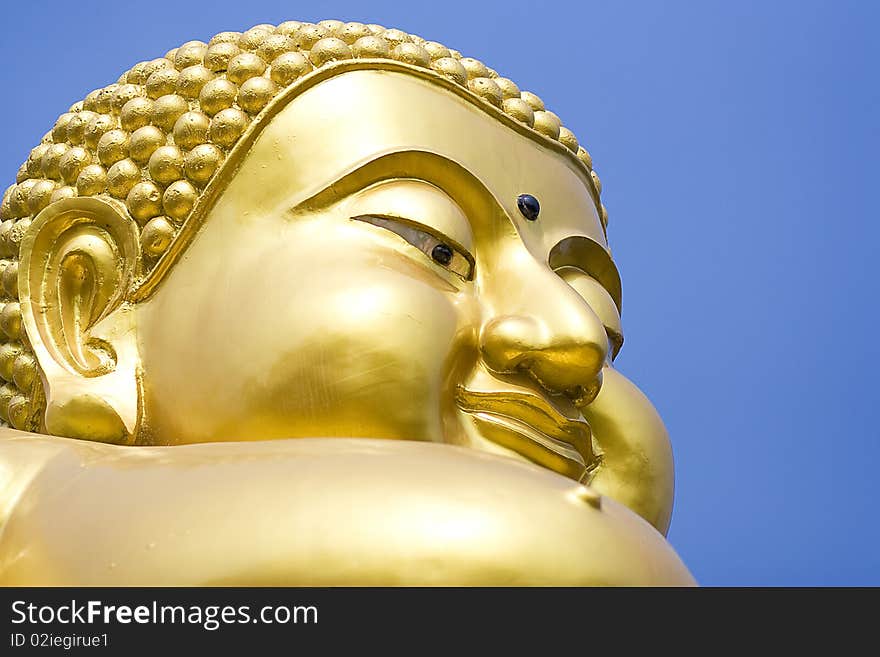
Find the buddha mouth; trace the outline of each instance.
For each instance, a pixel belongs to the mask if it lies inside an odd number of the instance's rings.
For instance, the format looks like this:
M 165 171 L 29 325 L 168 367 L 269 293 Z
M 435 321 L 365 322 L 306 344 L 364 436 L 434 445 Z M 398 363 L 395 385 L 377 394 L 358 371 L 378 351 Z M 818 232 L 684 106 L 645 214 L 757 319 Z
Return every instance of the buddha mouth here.
M 475 391 L 459 386 L 456 390 L 456 400 L 460 409 L 471 416 L 484 436 L 499 445 L 516 452 L 533 462 L 581 482 L 599 464 L 593 451 L 590 426 L 582 416 L 575 419 L 567 418 L 547 400 L 538 395 L 512 391 L 498 392 Z

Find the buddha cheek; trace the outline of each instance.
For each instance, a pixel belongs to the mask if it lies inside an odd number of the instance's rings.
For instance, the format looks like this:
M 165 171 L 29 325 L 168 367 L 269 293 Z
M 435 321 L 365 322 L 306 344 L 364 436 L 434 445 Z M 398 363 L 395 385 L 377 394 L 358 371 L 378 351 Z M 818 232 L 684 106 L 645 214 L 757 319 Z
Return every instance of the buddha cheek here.
M 442 400 L 466 334 L 462 294 L 431 269 L 434 265 L 401 253 L 387 242 L 370 239 L 363 233 L 340 234 L 326 229 L 309 232 L 309 223 L 301 220 L 282 233 L 254 230 L 228 238 L 220 232 L 215 250 L 195 248 L 152 301 L 142 306 L 141 332 L 148 422 L 155 434 L 175 442 L 200 442 L 214 440 L 256 440 L 316 436 L 343 436 L 442 441 L 441 410 Z
M 327 266 L 326 260 L 318 270 L 319 275 L 294 279 L 311 282 L 289 291 L 286 304 L 271 301 L 272 292 L 260 303 L 271 303 L 277 311 L 265 338 L 276 345 L 274 353 L 245 388 L 256 417 L 271 435 L 328 435 L 429 440 L 442 440 L 440 417 L 441 391 L 457 340 L 458 312 L 450 292 L 431 285 L 432 274 L 423 278 L 409 276 L 395 268 L 378 266 L 368 253 L 362 258 L 350 253 Z

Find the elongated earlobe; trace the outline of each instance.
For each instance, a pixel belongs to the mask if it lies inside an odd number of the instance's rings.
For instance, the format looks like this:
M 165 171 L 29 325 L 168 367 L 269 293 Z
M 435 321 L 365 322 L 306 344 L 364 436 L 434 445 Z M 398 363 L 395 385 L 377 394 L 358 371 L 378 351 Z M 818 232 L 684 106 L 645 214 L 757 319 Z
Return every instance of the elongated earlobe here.
M 38 214 L 22 243 L 19 279 L 22 320 L 42 373 L 46 397 L 45 428 L 49 434 L 104 442 L 123 443 L 130 441 L 138 422 L 139 395 L 136 338 L 131 312 L 125 301 L 125 296 L 139 270 L 140 258 L 137 228 L 120 209 L 101 199 L 83 197 L 60 200 Z

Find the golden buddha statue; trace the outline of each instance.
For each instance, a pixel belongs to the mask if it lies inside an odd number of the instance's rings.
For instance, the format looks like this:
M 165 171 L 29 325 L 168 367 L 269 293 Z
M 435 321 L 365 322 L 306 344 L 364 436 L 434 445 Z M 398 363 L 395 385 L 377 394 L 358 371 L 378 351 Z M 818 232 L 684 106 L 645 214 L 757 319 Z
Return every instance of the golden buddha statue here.
M 7 585 L 593 585 L 690 585 L 694 580 L 664 538 L 673 504 L 673 464 L 666 430 L 648 399 L 611 364 L 622 343 L 620 281 L 606 242 L 607 216 L 590 156 L 541 100 L 473 58 L 393 28 L 335 21 L 306 24 L 294 21 L 187 43 L 158 59 L 142 62 L 69 109 L 32 152 L 3 198 L 0 249 L 2 280 L 0 378 L 0 582 Z

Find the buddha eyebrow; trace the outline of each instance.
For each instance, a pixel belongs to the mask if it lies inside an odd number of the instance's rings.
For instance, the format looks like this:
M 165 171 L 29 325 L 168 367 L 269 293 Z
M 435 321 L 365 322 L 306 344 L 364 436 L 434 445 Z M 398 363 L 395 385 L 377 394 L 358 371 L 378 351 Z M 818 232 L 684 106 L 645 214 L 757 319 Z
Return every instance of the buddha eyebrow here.
M 491 198 L 491 194 L 476 177 L 459 164 L 445 157 L 428 151 L 414 150 L 405 150 L 385 154 L 355 166 L 290 208 L 290 213 L 299 214 L 324 209 L 334 203 L 375 183 L 398 179 L 416 179 L 436 186 L 449 195 L 465 209 L 473 197 L 469 194 L 462 198 L 452 190 L 463 182 L 469 186 L 475 186 L 484 198 Z

